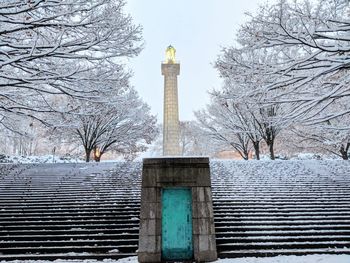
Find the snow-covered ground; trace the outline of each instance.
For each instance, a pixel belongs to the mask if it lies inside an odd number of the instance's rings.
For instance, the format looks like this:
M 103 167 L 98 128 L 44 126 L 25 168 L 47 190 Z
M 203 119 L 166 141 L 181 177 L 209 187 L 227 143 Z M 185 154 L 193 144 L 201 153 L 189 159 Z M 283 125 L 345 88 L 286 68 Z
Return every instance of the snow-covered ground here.
M 7 155 L 0 154 L 0 164 L 3 163 L 27 164 L 32 163 L 80 163 L 85 161 L 76 157 L 67 155 L 67 156 L 50 155 L 32 156 Z M 289 159 L 291 160 L 336 160 L 338 159 L 331 155 L 325 155 L 309 153 L 301 153 Z M 134 161 L 138 162 L 142 162 L 142 158 L 155 158 L 155 156 L 146 152 L 143 153 L 141 152 L 138 157 L 136 157 Z M 110 162 L 125 161 L 121 156 L 110 160 L 101 160 L 101 162 Z M 261 161 L 271 161 L 269 155 L 261 155 Z M 254 162 L 256 160 L 249 160 Z M 284 159 L 283 155 L 281 159 Z M 210 160 L 216 160 L 215 158 Z M 231 159 L 226 161 L 232 161 Z M 218 161 L 221 159 L 217 159 Z M 90 161 L 93 162 L 93 160 Z
M 306 256 L 283 256 L 260 258 L 251 257 L 247 258 L 223 259 L 216 260 L 216 263 L 350 263 L 350 255 L 308 255 Z M 124 258 L 119 260 L 115 260 L 107 259 L 101 261 L 91 260 L 66 260 L 44 261 L 9 261 L 1 261 L 1 263 L 8 262 L 15 263 L 75 263 L 99 263 L 97 262 L 106 263 L 137 263 L 137 257 L 130 257 L 128 258 Z
M 84 161 L 77 158 L 74 158 L 70 156 L 61 156 L 53 155 L 33 156 L 18 156 L 20 155 L 8 156 L 2 155 L 0 159 L 0 163 L 13 163 L 17 164 L 17 163 L 21 164 L 38 163 L 77 163 L 84 162 Z

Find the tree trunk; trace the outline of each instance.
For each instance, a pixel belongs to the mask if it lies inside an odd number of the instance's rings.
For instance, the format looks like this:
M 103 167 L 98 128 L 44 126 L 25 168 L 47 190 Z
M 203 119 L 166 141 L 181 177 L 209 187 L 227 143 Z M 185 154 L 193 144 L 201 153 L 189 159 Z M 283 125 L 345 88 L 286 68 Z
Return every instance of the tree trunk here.
M 255 154 L 257 160 L 260 160 L 260 141 L 254 141 L 253 143 Z
M 236 147 L 235 149 L 244 160 L 248 160 L 249 158 L 249 153 L 245 150 L 238 150 Z
M 348 153 L 347 149 L 342 145 L 340 149 L 341 156 L 343 160 L 349 160 Z
M 267 143 L 269 147 L 270 154 L 270 158 L 271 160 L 275 160 L 274 149 L 274 142 L 275 141 L 271 140 L 268 142 Z
M 92 149 L 85 149 L 85 155 L 86 153 L 85 160 L 86 162 L 90 162 L 90 157 Z
M 100 151 L 101 150 L 97 147 L 94 147 L 93 156 L 95 162 L 100 162 L 102 156 L 104 152 Z
M 249 154 L 248 153 L 244 153 L 243 158 L 243 159 L 247 161 L 248 159 L 249 161 Z
M 99 155 L 94 155 L 94 158 L 95 162 L 100 162 L 101 160 L 101 158 L 104 153 L 105 152 L 100 152 Z

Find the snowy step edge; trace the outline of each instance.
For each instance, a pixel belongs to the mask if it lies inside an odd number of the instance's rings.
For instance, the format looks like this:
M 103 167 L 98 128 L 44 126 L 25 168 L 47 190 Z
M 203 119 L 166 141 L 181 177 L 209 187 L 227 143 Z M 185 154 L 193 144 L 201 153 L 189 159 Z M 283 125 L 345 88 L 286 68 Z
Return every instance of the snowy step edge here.
M 104 214 L 100 215 L 96 215 L 92 213 L 89 215 L 70 215 L 58 216 L 60 215 L 46 216 L 41 215 L 39 216 L 31 216 L 19 215 L 8 217 L 0 216 L 0 222 L 5 221 L 27 222 L 36 221 L 59 220 L 63 220 L 72 221 L 81 219 L 82 220 L 105 220 L 103 219 L 113 220 L 119 218 L 124 218 L 139 217 L 139 212 L 131 213 L 125 214 L 120 214 L 116 213 L 112 215 L 108 215 Z M 273 214 L 266 216 L 254 216 L 236 215 L 232 215 L 229 213 L 222 214 L 218 214 L 214 212 L 214 220 L 223 221 L 227 220 L 252 221 L 269 220 L 274 221 L 293 220 L 291 221 L 300 220 L 313 220 L 320 221 L 325 219 L 327 220 L 346 219 L 350 221 L 350 213 L 347 215 L 310 215 L 306 216 L 290 215 L 277 216 Z
M 268 225 L 284 225 L 288 224 L 291 226 L 305 224 L 315 224 L 320 225 L 331 224 L 348 224 L 350 227 L 350 221 L 349 217 L 341 219 L 318 218 L 299 220 L 301 219 L 292 219 L 286 218 L 283 220 L 273 220 L 273 218 L 260 219 L 258 218 L 250 219 L 227 217 L 214 217 L 215 224 L 246 225 L 257 225 L 261 224 Z M 78 224 L 89 224 L 102 223 L 107 224 L 112 223 L 134 222 L 138 222 L 140 218 L 132 217 L 128 216 L 123 218 L 103 218 L 105 217 L 90 219 L 80 219 L 82 218 L 67 219 L 63 218 L 60 220 L 48 218 L 40 218 L 37 220 L 18 220 L 18 218 L 12 221 L 4 221 L 0 220 L 0 224 L 3 226 L 22 225 L 37 225 L 43 224 L 47 226 L 54 224 L 61 225 L 77 223 Z
M 57 202 L 56 203 L 53 199 L 52 203 L 48 203 L 44 205 L 33 204 L 25 202 L 23 202 L 15 204 L 0 204 L 0 209 L 5 208 L 45 208 L 49 207 L 56 208 L 61 208 L 82 207 L 94 207 L 98 206 L 103 207 L 114 207 L 125 203 L 119 203 L 117 199 L 112 202 L 102 202 L 104 201 L 96 202 L 91 202 L 88 200 L 83 200 L 68 204 Z M 132 208 L 131 205 L 130 208 Z
M 296 208 L 290 205 L 246 205 L 248 206 L 241 205 L 237 205 L 221 204 L 217 202 L 216 201 L 213 205 L 214 210 L 226 210 L 224 209 L 237 211 L 242 210 L 255 209 L 259 209 L 263 208 L 265 209 L 272 208 L 274 211 L 277 207 L 278 209 L 280 208 L 292 210 L 297 209 L 301 209 L 305 210 L 305 208 L 309 208 L 309 205 L 305 204 L 301 204 L 300 207 Z M 314 206 L 312 205 L 310 206 L 315 208 L 313 209 L 318 209 L 323 207 L 323 205 L 318 205 Z M 342 205 L 339 207 L 347 208 L 349 208 L 350 202 L 349 205 L 345 204 L 346 205 Z M 332 205 L 328 208 L 333 209 L 338 207 L 334 205 Z M 298 204 L 297 201 L 296 204 Z M 243 209 L 246 208 L 248 209 Z
M 293 226 L 285 225 L 280 226 L 278 225 L 261 225 L 257 224 L 251 225 L 236 225 L 224 224 L 223 226 L 219 226 L 215 223 L 215 228 L 217 233 L 221 233 L 221 228 L 225 230 L 226 233 L 231 232 L 226 230 L 231 228 L 236 229 L 262 229 L 260 230 L 269 229 L 273 229 L 277 230 L 278 229 L 282 230 L 289 229 L 308 229 L 315 228 L 320 229 L 331 230 L 337 228 L 350 229 L 350 223 L 348 224 L 326 224 L 322 225 L 318 224 L 310 225 L 311 224 L 305 225 L 305 224 Z
M 71 236 L 69 237 L 82 236 L 86 237 L 93 236 L 111 236 L 118 237 L 127 235 L 129 237 L 138 235 L 139 231 L 139 227 L 131 227 L 126 229 L 125 228 L 111 229 L 92 229 L 74 228 L 62 230 L 58 229 L 59 230 L 49 230 L 45 229 L 33 230 L 29 229 L 19 230 L 14 230 L 0 231 L 0 238 L 7 238 L 11 237 L 15 238 L 20 237 L 48 237 L 46 238 L 54 237 L 58 237 L 56 238 Z M 39 235 L 34 235 L 38 233 L 43 233 Z
M 270 254 L 287 254 L 285 253 L 294 254 L 299 254 L 303 253 L 307 254 L 320 253 L 337 253 L 341 254 L 343 253 L 350 254 L 350 248 L 327 248 L 325 249 L 264 249 L 252 250 L 248 249 L 244 250 L 224 251 L 220 251 L 218 255 L 229 254 L 248 254 L 252 253 L 263 254 L 267 253 Z
M 97 239 L 93 240 L 89 239 L 76 240 L 71 238 L 66 240 L 47 240 L 43 241 L 39 240 L 25 241 L 12 241 L 0 240 L 2 245 L 0 251 L 7 249 L 5 248 L 10 248 L 14 246 L 17 248 L 24 247 L 36 247 L 34 248 L 41 247 L 63 247 L 82 246 L 84 247 L 93 245 L 94 246 L 99 246 L 103 245 L 122 247 L 133 247 L 138 245 L 138 239 L 121 239 L 117 240 L 107 239 Z
M 283 246 L 304 246 L 302 245 L 309 246 L 307 245 L 313 246 L 326 245 L 330 247 L 337 248 L 349 248 L 350 250 L 349 241 L 297 241 L 289 242 L 281 241 L 271 242 L 267 240 L 266 242 L 251 242 L 247 241 L 247 242 L 224 243 L 217 245 L 222 248 L 227 246 L 234 247 L 243 246 L 241 247 L 258 246 L 272 246 L 270 247 L 276 246 L 274 247 Z
M 223 221 L 219 219 L 215 219 L 215 225 L 218 226 L 222 225 L 227 226 L 235 226 L 239 227 L 243 225 L 248 226 L 280 227 L 284 227 L 288 226 L 291 227 L 308 226 L 312 225 L 319 226 L 333 226 L 337 225 L 350 226 L 350 220 L 322 220 L 318 221 L 312 220 L 286 220 L 282 221 L 260 220 L 248 221 L 250 220 L 239 220 L 233 221 L 227 220 Z M 4 228 L 20 226 L 29 228 L 33 227 L 44 226 L 48 228 L 51 227 L 58 227 L 60 226 L 65 227 L 68 225 L 76 225 L 95 226 L 104 224 L 105 225 L 113 226 L 122 225 L 126 223 L 131 222 L 138 223 L 140 219 L 136 218 L 131 218 L 123 220 L 78 220 L 52 221 L 48 220 L 30 221 L 12 221 L 14 222 L 4 221 L 0 223 Z
M 274 208 L 278 207 L 285 208 L 321 208 L 319 207 L 326 208 L 350 208 L 350 203 L 338 204 L 335 202 L 331 204 L 324 203 L 320 204 L 302 204 L 295 202 L 295 205 L 273 204 L 245 204 L 247 205 L 242 204 L 238 205 L 234 204 L 217 204 L 217 202 L 212 205 L 216 208 L 221 208 L 221 209 L 233 207 L 236 209 L 243 208 L 249 206 L 249 208 Z M 65 205 L 52 203 L 51 205 L 42 206 L 36 205 L 28 205 L 24 204 L 11 206 L 0 206 L 0 211 L 6 208 L 13 209 L 11 208 L 22 209 L 45 209 L 49 208 L 52 209 L 77 208 L 75 209 L 84 208 L 113 208 L 121 205 L 125 205 L 125 203 L 119 203 L 117 202 L 112 204 L 98 203 L 87 203 L 81 202 L 83 203 L 76 203 L 73 205 Z M 135 206 L 133 207 L 138 207 L 139 205 Z
M 308 212 L 310 213 L 315 212 L 320 214 L 325 211 L 329 211 L 350 212 L 350 206 L 329 206 L 331 207 L 323 206 L 303 206 L 299 207 L 299 206 L 294 207 L 276 206 L 270 207 L 272 206 L 255 206 L 253 207 L 248 205 L 244 208 L 240 207 L 219 207 L 214 206 L 214 213 L 218 216 L 227 215 L 229 216 L 235 214 L 239 216 L 247 216 L 244 214 L 260 213 L 265 212 L 269 214 L 268 216 L 272 216 L 276 213 L 283 213 L 287 215 L 290 213 L 303 212 Z M 327 215 L 327 212 L 323 213 Z
M 88 211 L 90 210 L 80 211 L 75 212 L 73 211 L 65 212 L 61 210 L 58 210 L 54 212 L 46 211 L 48 210 L 43 210 L 41 213 L 37 212 L 23 211 L 22 209 L 21 211 L 17 213 L 13 212 L 6 212 L 5 210 L 1 211 L 0 209 L 0 217 L 24 217 L 28 216 L 29 217 L 34 216 L 32 217 L 53 216 L 70 216 L 74 217 L 79 216 L 88 216 L 92 214 L 98 216 L 104 216 L 102 215 L 110 216 L 124 214 L 138 214 L 140 213 L 140 209 L 132 208 L 128 207 L 130 208 L 114 208 L 113 210 L 99 211 Z
M 61 241 L 67 241 L 92 240 L 90 241 L 97 240 L 101 241 L 105 240 L 118 241 L 122 240 L 127 241 L 134 242 L 138 241 L 139 231 L 140 230 L 136 229 L 138 230 L 132 233 L 125 231 L 118 234 L 111 234 L 107 233 L 95 234 L 88 233 L 84 234 L 70 234 L 52 235 L 48 234 L 40 235 L 12 235 L 0 236 L 0 240 L 4 242 L 27 242 L 25 241 L 31 242 L 35 241 L 37 242 L 56 241 L 60 240 Z
M 106 205 L 98 204 L 94 205 L 88 204 L 85 203 L 85 205 L 69 206 L 56 206 L 52 205 L 42 206 L 28 206 L 24 205 L 12 206 L 5 207 L 7 206 L 0 206 L 0 211 L 2 211 L 6 208 L 9 210 L 20 210 L 26 208 L 27 208 L 27 210 L 44 210 L 48 209 L 52 210 L 57 209 L 55 210 L 71 209 L 84 210 L 93 208 L 96 209 L 102 209 L 127 208 L 133 209 L 134 208 L 140 208 L 140 204 L 124 203 L 116 203 L 112 205 Z
M 339 204 L 346 205 L 350 204 L 350 200 L 339 200 L 341 199 L 320 201 L 312 200 L 304 201 L 300 202 L 299 200 L 277 201 L 263 201 L 265 200 L 255 201 L 248 200 L 242 201 L 237 201 L 232 199 L 230 200 L 217 200 L 213 203 L 223 206 L 228 205 L 260 205 L 264 206 L 269 205 L 269 206 L 282 205 L 291 205 L 293 204 L 304 205 L 305 202 L 308 205 L 321 205 L 325 204 L 330 205 L 334 205 Z M 58 201 L 53 199 L 53 200 L 46 202 L 31 202 L 31 200 L 23 200 L 20 202 L 0 202 L 0 207 L 10 207 L 24 205 L 29 207 L 60 206 L 75 206 L 80 204 L 80 200 L 77 200 L 68 202 L 64 202 Z M 83 200 L 84 204 L 88 204 L 115 205 L 119 201 L 118 199 L 108 200 L 91 200 Z
M 6 248 L 0 247 L 0 252 L 4 253 L 5 252 L 10 252 L 14 250 L 27 250 L 28 252 L 34 250 L 47 250 L 45 251 L 54 250 L 61 250 L 59 249 L 66 250 L 73 250 L 75 249 L 80 250 L 85 249 L 83 250 L 103 249 L 107 250 L 108 249 L 112 250 L 118 247 L 119 248 L 126 248 L 137 249 L 137 245 L 135 244 L 136 245 L 131 244 L 133 245 L 114 245 L 94 246 L 89 245 L 79 246 L 70 245 L 64 246 L 43 246 L 37 247 L 33 246 L 21 247 L 8 247 Z
M 303 240 L 303 239 L 307 240 L 312 239 L 312 240 L 325 239 L 333 240 L 341 239 L 345 239 L 350 241 L 350 235 L 311 235 L 314 233 L 310 233 L 310 235 L 303 235 L 303 234 L 296 236 L 290 236 L 286 235 L 280 236 L 275 236 L 249 235 L 242 237 L 235 236 L 225 237 L 216 237 L 217 242 L 221 242 L 240 241 L 251 242 L 251 240 L 261 240 L 261 242 L 264 242 L 270 240 L 276 240 L 280 241 L 287 240 Z
M 93 186 L 82 185 L 78 187 L 63 187 L 59 185 L 50 187 L 45 186 L 37 187 L 39 186 L 28 185 L 18 186 L 11 184 L 5 186 L 0 185 L 1 197 L 5 194 L 11 195 L 21 193 L 53 194 L 59 192 L 65 193 L 69 195 L 68 193 L 83 193 L 87 190 L 89 190 L 93 193 L 122 195 L 121 194 L 141 194 L 141 185 L 126 184 L 118 187 L 106 183 L 106 186 L 98 186 L 94 184 Z M 313 184 L 309 186 L 305 184 L 301 185 L 278 186 L 264 185 L 260 183 L 256 186 L 252 185 L 243 185 L 235 184 L 235 187 L 230 187 L 229 185 L 215 186 L 212 185 L 212 191 L 217 194 L 220 195 L 232 192 L 246 192 L 248 193 L 258 191 L 262 193 L 272 193 L 287 192 L 304 193 L 308 191 L 315 192 L 322 190 L 333 191 L 340 190 L 345 192 L 349 191 L 349 186 L 343 186 L 349 184 L 350 180 L 341 185 L 327 184 L 317 186 Z
M 137 254 L 135 253 L 101 253 L 95 254 L 97 253 L 90 253 L 85 252 L 81 253 L 63 253 L 41 254 L 14 254 L 4 255 L 0 254 L 0 260 L 12 261 L 13 260 L 46 260 L 69 259 L 74 260 L 77 259 L 102 259 L 100 260 L 107 259 L 117 259 L 134 256 Z
M 327 234 L 327 236 L 335 236 L 339 235 L 340 236 L 350 234 L 350 229 L 346 230 L 342 229 L 317 229 L 312 228 L 308 229 L 286 230 L 274 230 L 276 229 L 268 230 L 250 230 L 244 231 L 240 230 L 234 231 L 216 231 L 217 238 L 229 239 L 231 238 L 240 237 L 238 238 L 254 236 L 262 238 L 267 237 L 276 237 L 280 236 L 281 238 L 285 236 L 289 236 L 293 237 L 297 236 L 304 237 L 313 236 L 317 236 Z
M 44 194 L 48 196 L 56 194 L 60 194 L 62 196 L 68 196 L 77 195 L 83 192 L 83 196 L 88 196 L 85 191 L 90 191 L 90 195 L 93 194 L 109 195 L 118 196 L 125 196 L 140 195 L 141 191 L 141 186 L 136 188 L 132 191 L 127 191 L 128 187 L 134 187 L 132 186 L 126 186 L 122 188 L 111 188 L 111 186 L 107 187 L 100 188 L 94 187 L 95 188 L 86 187 L 82 187 L 78 189 L 72 189 L 56 187 L 51 189 L 42 190 L 42 188 L 38 188 L 27 186 L 29 187 L 18 188 L 11 186 L 4 188 L 5 187 L 0 187 L 1 192 L 0 196 L 10 196 L 14 197 L 18 194 L 31 194 L 34 196 L 39 196 Z
M 287 213 L 283 211 L 279 212 L 280 211 L 274 211 L 273 216 L 307 216 L 308 214 L 312 216 L 316 215 L 349 215 L 350 211 L 344 210 L 346 211 L 340 210 L 341 211 L 335 210 L 336 211 L 332 210 L 331 211 L 325 210 L 320 210 L 320 212 L 314 211 L 306 212 L 302 212 L 300 211 Z M 271 216 L 271 212 L 250 212 L 252 213 L 247 212 L 242 215 L 242 213 L 238 211 L 239 212 L 235 211 L 234 207 L 228 209 L 228 208 L 221 209 L 216 207 L 214 207 L 214 213 L 219 215 L 223 214 L 227 214 L 233 216 L 250 216 L 254 217 L 259 216 Z
M 98 222 L 101 223 L 108 224 L 112 223 L 118 224 L 116 223 L 133 222 L 138 222 L 140 218 L 136 217 L 126 217 L 124 218 L 111 218 L 113 219 L 105 218 L 100 218 L 88 220 L 81 220 L 78 218 L 74 219 L 56 220 L 52 220 L 49 218 L 42 218 L 41 220 L 13 221 L 0 221 L 2 226 L 13 225 L 21 224 L 26 225 L 34 224 L 35 225 L 42 223 L 46 225 L 57 224 L 65 224 L 69 223 L 72 224 L 77 223 L 77 224 L 81 223 L 88 224 L 94 224 Z
M 220 215 L 218 215 L 214 212 L 214 220 L 223 221 L 229 220 L 250 221 L 265 221 L 269 220 L 274 221 L 288 221 L 309 220 L 314 220 L 318 221 L 329 220 L 336 220 L 338 219 L 349 220 L 350 223 L 350 216 L 348 215 L 334 215 L 330 216 L 326 215 L 304 216 L 296 216 L 290 215 L 278 216 L 274 216 L 276 215 L 272 214 L 269 216 L 258 216 L 254 217 L 248 216 L 243 215 L 233 216 L 228 213 Z M 1 222 L 1 217 L 0 220 Z
M 302 226 L 306 226 L 307 227 L 311 225 L 317 226 L 320 227 L 328 227 L 341 225 L 343 226 L 350 227 L 350 221 L 342 221 L 338 220 L 330 221 L 332 220 L 326 221 L 311 221 L 313 220 L 305 221 L 282 221 L 284 222 L 278 221 L 225 221 L 221 221 L 215 220 L 215 226 L 237 227 L 244 226 L 252 226 L 259 227 L 257 226 L 270 227 L 289 227 L 294 228 Z
M 230 202 L 248 202 L 246 201 L 253 202 L 290 202 L 294 201 L 303 202 L 308 202 L 312 201 L 316 202 L 320 202 L 332 200 L 328 197 L 320 197 L 313 199 L 309 197 L 305 198 L 300 198 L 300 196 L 293 196 L 293 198 L 284 196 L 278 199 L 270 197 L 261 199 L 261 198 L 256 196 L 252 197 L 238 196 L 234 195 L 233 196 L 231 192 L 230 195 L 214 196 L 216 201 L 217 200 L 223 203 Z M 77 199 L 69 197 L 64 198 L 57 196 L 41 196 L 37 198 L 31 198 L 33 197 L 27 198 L 26 196 L 22 196 L 17 198 L 4 198 L 0 197 L 0 203 L 8 202 L 12 203 L 16 203 L 25 201 L 27 202 L 29 201 L 33 203 L 49 203 L 53 201 L 56 201 L 64 203 L 67 202 L 77 202 Z M 120 197 L 116 198 L 117 197 L 111 195 L 105 196 L 97 195 L 99 196 L 91 195 L 87 195 L 85 200 L 98 201 L 109 201 L 111 202 L 115 200 L 119 200 Z M 350 201 L 350 196 L 338 196 L 335 200 L 344 201 Z M 135 200 L 135 196 L 131 196 L 126 200 L 130 199 Z M 79 197 L 83 197 L 80 194 Z
M 133 212 L 135 211 L 131 211 L 128 213 L 115 213 L 111 215 L 105 214 L 101 214 L 97 215 L 92 212 L 90 214 L 84 215 L 78 215 L 80 214 L 72 215 L 49 215 L 51 216 L 43 215 L 33 216 L 23 215 L 19 214 L 15 216 L 5 216 L 1 214 L 0 215 L 0 222 L 3 221 L 30 221 L 41 220 L 44 218 L 48 220 L 71 220 L 82 219 L 87 220 L 85 219 L 91 220 L 106 219 L 127 218 L 134 217 L 138 217 L 140 213 L 139 211 Z M 332 217 L 335 218 L 345 218 L 345 216 L 335 216 L 337 217 Z
M 80 228 L 90 230 L 105 228 L 104 229 L 114 230 L 112 229 L 118 230 L 118 228 L 124 228 L 129 225 L 131 229 L 134 229 L 135 227 L 139 227 L 139 222 L 129 223 L 113 223 L 103 224 L 98 222 L 95 224 L 67 224 L 59 225 L 55 224 L 27 225 L 11 225 L 3 226 L 0 231 L 0 234 L 4 232 L 9 232 L 21 230 L 26 230 L 31 231 L 31 230 L 35 231 L 40 230 L 48 230 L 46 231 L 53 230 L 51 231 L 60 230 L 65 230 L 69 231 L 71 229 L 78 229 Z

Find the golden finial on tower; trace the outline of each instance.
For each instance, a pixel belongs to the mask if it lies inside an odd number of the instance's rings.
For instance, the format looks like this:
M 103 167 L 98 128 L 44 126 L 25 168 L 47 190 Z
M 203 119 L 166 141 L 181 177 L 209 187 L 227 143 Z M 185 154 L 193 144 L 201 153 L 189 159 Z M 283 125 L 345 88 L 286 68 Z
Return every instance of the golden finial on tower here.
M 166 50 L 166 63 L 175 63 L 175 56 L 176 50 L 173 46 L 169 45 Z

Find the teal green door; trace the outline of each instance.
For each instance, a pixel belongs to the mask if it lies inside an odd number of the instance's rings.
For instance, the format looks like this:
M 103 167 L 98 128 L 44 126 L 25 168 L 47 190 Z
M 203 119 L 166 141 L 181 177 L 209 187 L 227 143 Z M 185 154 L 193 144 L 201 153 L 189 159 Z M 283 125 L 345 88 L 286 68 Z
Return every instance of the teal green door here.
M 162 190 L 162 258 L 166 260 L 188 260 L 193 258 L 192 226 L 192 197 L 191 190 L 186 188 L 169 188 Z

